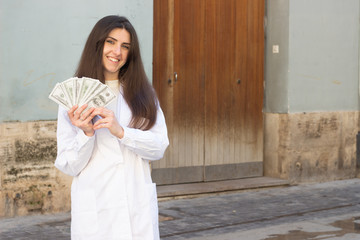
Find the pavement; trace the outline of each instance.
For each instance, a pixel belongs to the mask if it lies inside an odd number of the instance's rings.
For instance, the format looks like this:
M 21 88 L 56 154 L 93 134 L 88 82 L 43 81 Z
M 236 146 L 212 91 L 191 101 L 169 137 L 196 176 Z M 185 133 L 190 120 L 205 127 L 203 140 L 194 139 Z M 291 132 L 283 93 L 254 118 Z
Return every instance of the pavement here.
M 166 240 L 184 239 L 199 240 L 289 240 L 305 239 L 360 240 L 360 178 L 322 183 L 304 184 L 293 186 L 250 189 L 245 191 L 202 194 L 163 200 L 159 201 L 160 227 L 161 239 Z M 42 215 L 0 219 L 0 240 L 45 239 L 70 239 L 70 213 Z

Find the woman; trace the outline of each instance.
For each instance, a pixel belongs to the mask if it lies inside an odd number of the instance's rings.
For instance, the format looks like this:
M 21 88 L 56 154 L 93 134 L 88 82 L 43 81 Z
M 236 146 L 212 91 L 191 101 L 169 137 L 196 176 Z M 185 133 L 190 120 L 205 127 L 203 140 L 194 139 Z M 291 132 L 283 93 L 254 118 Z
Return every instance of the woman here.
M 126 18 L 117 16 L 107 16 L 97 22 L 88 38 L 76 73 L 76 77 L 88 77 L 97 79 L 106 84 L 117 93 L 117 101 L 112 102 L 107 108 L 91 108 L 85 111 L 87 105 L 79 106 L 75 105 L 68 112 L 60 106 L 58 116 L 58 153 L 55 166 L 66 174 L 74 176 L 71 190 L 72 206 L 72 215 L 71 232 L 72 239 L 97 239 L 101 240 L 110 239 L 159 239 L 156 188 L 151 179 L 149 161 L 162 158 L 165 150 L 169 144 L 164 116 L 158 104 L 155 92 L 147 79 L 142 63 L 137 35 L 132 25 Z

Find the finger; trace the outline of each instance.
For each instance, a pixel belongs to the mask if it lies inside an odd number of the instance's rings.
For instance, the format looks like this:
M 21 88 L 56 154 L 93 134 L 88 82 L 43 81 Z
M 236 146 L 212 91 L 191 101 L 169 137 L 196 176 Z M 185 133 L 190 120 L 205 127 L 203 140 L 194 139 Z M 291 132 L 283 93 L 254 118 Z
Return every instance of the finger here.
M 103 123 L 95 125 L 97 126 L 95 126 L 94 124 L 93 129 L 96 130 L 103 128 L 109 128 L 108 123 L 106 122 Z
M 74 115 L 74 111 L 79 107 L 76 105 L 75 105 L 68 111 L 68 115 L 70 119 L 72 119 Z
M 83 105 L 75 111 L 74 115 L 76 119 L 81 119 L 81 116 L 84 114 L 82 114 L 85 109 L 86 109 L 87 105 L 88 104 L 85 104 Z
M 83 105 L 79 108 L 77 112 L 79 112 L 79 115 L 81 113 L 85 110 L 88 105 L 89 104 L 85 104 Z
M 94 117 L 100 113 L 100 109 L 99 108 L 95 108 L 91 114 L 92 117 Z
M 90 116 L 95 109 L 96 108 L 92 107 L 88 109 L 85 113 L 86 116 Z
M 85 112 L 81 114 L 80 119 L 80 120 L 84 121 L 84 120 L 88 121 L 86 120 L 90 119 L 88 118 L 93 119 L 91 118 L 90 117 L 92 112 L 93 112 L 94 108 L 93 107 L 89 109 Z
M 96 108 L 93 113 L 92 115 L 96 116 L 97 115 L 98 115 L 104 118 L 110 116 L 112 113 L 112 111 L 108 109 L 104 108 Z
M 93 118 L 91 115 L 91 110 L 88 114 L 87 112 L 88 116 L 84 119 L 84 123 L 85 121 L 87 125 Z

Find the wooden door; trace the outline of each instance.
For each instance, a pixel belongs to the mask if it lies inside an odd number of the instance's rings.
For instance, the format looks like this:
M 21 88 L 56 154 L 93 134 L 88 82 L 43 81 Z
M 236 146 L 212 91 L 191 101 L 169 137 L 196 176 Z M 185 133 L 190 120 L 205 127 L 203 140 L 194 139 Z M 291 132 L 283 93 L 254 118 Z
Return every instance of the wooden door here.
M 153 82 L 166 118 L 169 132 L 170 146 L 163 159 L 153 164 L 153 180 L 159 184 L 167 184 L 219 180 L 262 175 L 263 127 L 262 121 L 264 32 L 263 27 L 264 1 L 258 0 L 154 0 L 154 59 Z

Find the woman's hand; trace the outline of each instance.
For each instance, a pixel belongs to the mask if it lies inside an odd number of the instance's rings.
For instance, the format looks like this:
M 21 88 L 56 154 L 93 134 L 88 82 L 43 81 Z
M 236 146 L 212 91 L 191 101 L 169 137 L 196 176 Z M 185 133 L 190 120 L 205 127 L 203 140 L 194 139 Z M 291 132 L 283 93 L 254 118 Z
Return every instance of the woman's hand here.
M 91 121 L 93 117 L 92 114 L 95 109 L 96 108 L 91 108 L 84 112 L 87 106 L 87 104 L 85 104 L 79 108 L 78 109 L 78 105 L 73 106 L 68 112 L 68 115 L 70 120 L 73 125 L 79 128 L 84 131 L 85 135 L 86 135 L 90 137 L 94 135 L 93 123 Z
M 92 129 L 97 130 L 101 128 L 108 128 L 110 132 L 110 133 L 119 138 L 123 138 L 124 134 L 124 129 L 121 127 L 116 118 L 114 112 L 108 109 L 104 108 L 97 108 L 92 112 L 91 117 L 91 119 L 97 115 L 98 115 L 102 118 L 97 121 L 96 121 Z

